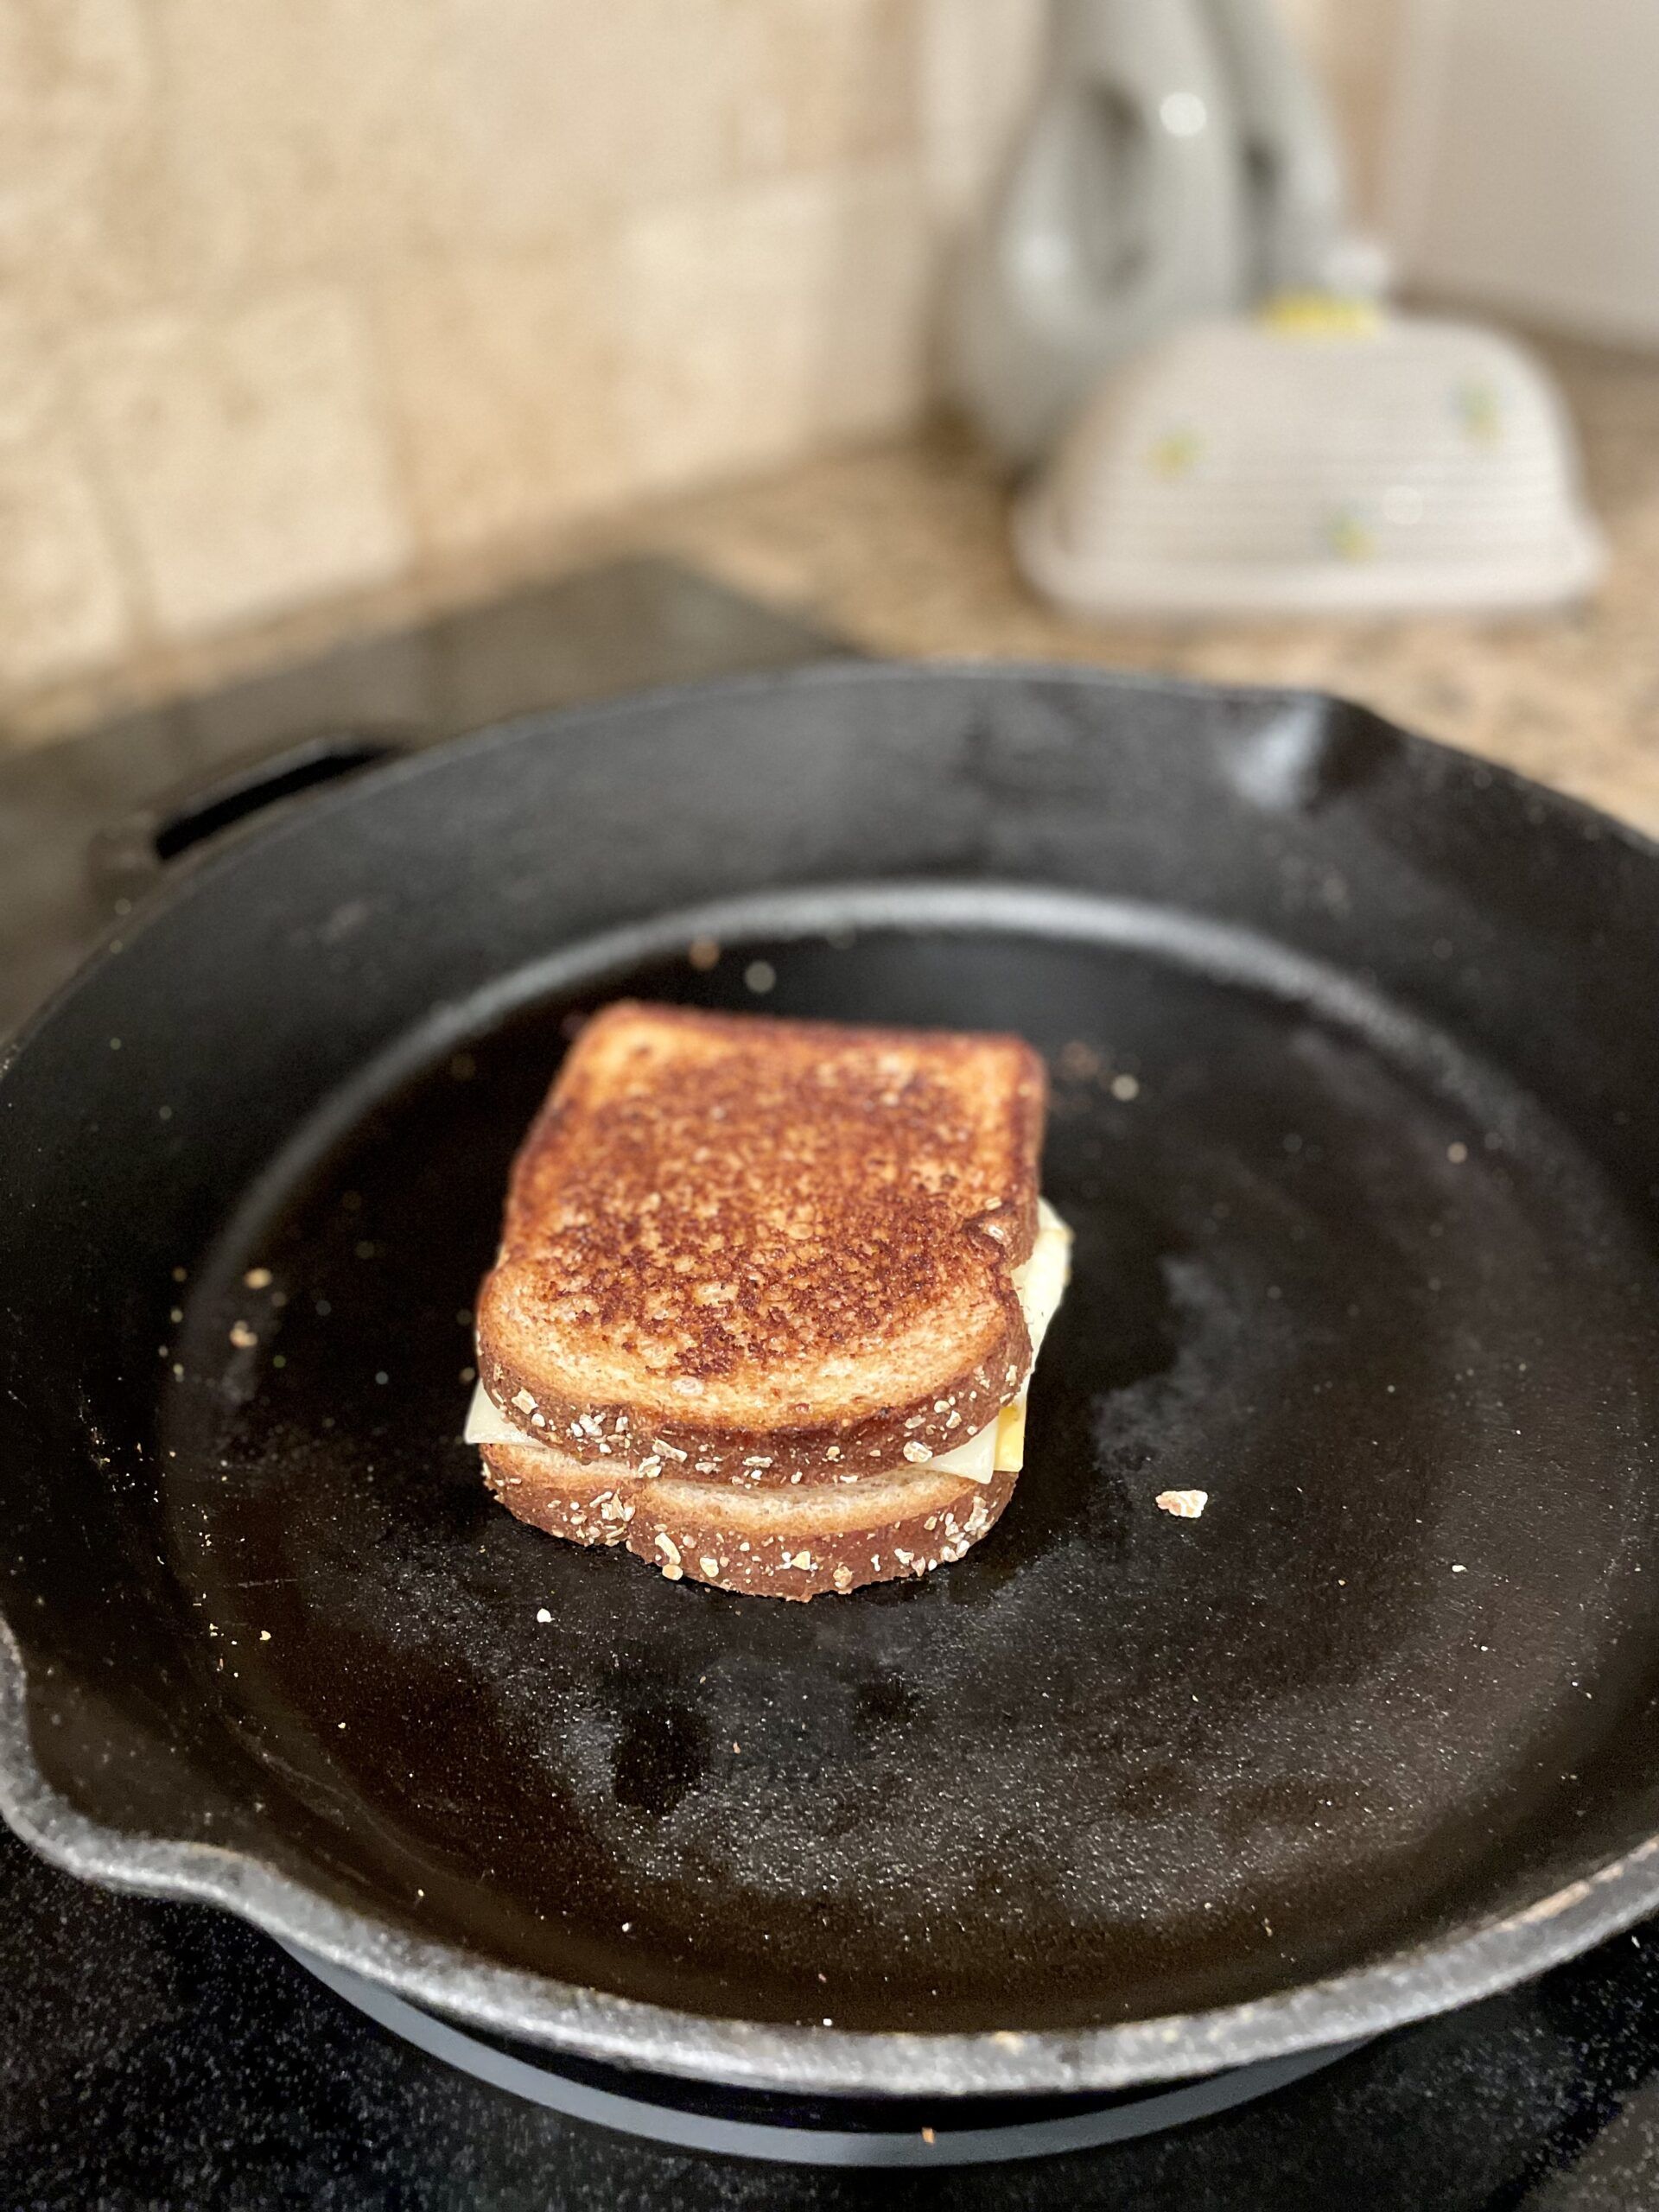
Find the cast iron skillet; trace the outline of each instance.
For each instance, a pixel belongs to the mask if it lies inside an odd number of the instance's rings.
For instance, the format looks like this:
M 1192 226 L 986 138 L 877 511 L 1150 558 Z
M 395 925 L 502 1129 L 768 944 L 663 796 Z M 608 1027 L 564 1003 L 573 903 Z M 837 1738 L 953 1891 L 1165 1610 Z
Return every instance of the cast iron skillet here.
M 1042 671 L 839 668 L 522 721 L 311 797 L 181 869 L 32 1027 L 0 1075 L 0 1583 L 7 1633 L 0 1798 L 18 1831 L 64 1866 L 129 1886 L 206 1898 L 450 2012 L 589 2056 L 751 2084 L 821 2091 L 1066 2089 L 1197 2072 L 1400 2024 L 1534 1972 L 1659 1906 L 1659 1562 L 1652 1482 L 1659 1417 L 1658 854 L 1611 822 L 1328 700 Z M 566 1549 L 492 1505 L 461 1444 L 471 1293 L 490 1255 L 507 1158 L 582 1012 L 619 993 L 863 1020 L 1020 1028 L 1054 1071 L 1045 1187 L 1077 1230 L 1077 1277 L 1037 1378 L 1023 1483 L 992 1538 L 925 1582 L 795 1607 L 667 1584 L 629 1557 Z M 1156 1492 L 1207 1489 L 1200 1522 L 1166 1517 Z

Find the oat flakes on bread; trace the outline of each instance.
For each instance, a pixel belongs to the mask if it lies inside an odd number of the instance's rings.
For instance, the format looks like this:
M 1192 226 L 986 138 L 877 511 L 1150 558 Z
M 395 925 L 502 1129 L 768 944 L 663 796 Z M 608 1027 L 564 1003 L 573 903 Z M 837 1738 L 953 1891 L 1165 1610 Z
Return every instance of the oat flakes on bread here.
M 915 1577 L 960 1557 L 995 1524 L 1014 1491 L 1018 1471 L 1000 1471 L 984 1485 L 926 1467 L 915 1467 L 849 1489 L 805 1488 L 764 1491 L 602 1471 L 542 1447 L 486 1445 L 481 1452 L 489 1488 L 517 1516 L 556 1535 L 590 1547 L 624 1544 L 671 1580 L 690 1579 L 741 1593 L 803 1599 L 832 1592 L 844 1594 L 871 1582 Z

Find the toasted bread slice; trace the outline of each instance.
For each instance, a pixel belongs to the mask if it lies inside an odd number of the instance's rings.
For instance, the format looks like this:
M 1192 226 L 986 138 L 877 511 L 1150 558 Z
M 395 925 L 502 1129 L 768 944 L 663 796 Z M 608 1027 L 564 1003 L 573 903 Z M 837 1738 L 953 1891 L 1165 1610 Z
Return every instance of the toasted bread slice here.
M 533 1443 L 555 1443 L 573 1459 L 772 1484 L 834 1484 L 847 1473 L 922 1463 L 972 1436 L 1020 1392 L 1032 1351 L 1012 1274 L 1034 1243 L 1046 1077 L 1039 1058 L 1015 1037 L 886 1030 L 709 1014 L 624 1002 L 607 1008 L 584 1028 L 514 1165 L 500 1255 L 478 1300 L 479 1370 L 495 1408 Z
M 855 1490 L 817 1488 L 734 1491 L 708 1482 L 619 1473 L 575 1460 L 541 1446 L 487 1446 L 481 1452 L 488 1485 L 515 1516 L 550 1533 L 588 1546 L 622 1543 L 673 1580 L 701 1580 L 733 1592 L 804 1600 L 830 1592 L 843 1593 L 874 1581 L 918 1577 L 943 1562 L 957 1560 L 995 1524 L 1013 1491 L 1017 1472 L 1000 1471 L 987 1487 L 925 1467 L 866 1478 Z
M 1046 1200 L 1039 1199 L 1039 1232 L 1030 1257 L 1012 1271 L 1035 1363 L 1069 1281 L 1071 1234 Z M 1022 1456 L 1027 1396 L 1024 1389 L 984 1430 L 925 1464 L 928 1467 L 988 1484 L 999 1468 L 1019 1469 Z M 480 1382 L 477 1382 L 469 1403 L 464 1427 L 465 1441 L 474 1445 L 521 1446 L 527 1449 L 551 1449 L 550 1446 L 526 1444 L 523 1428 L 504 1419 Z M 648 1454 L 642 1462 L 623 1452 L 613 1455 L 610 1465 L 652 1476 L 664 1471 L 684 1478 L 685 1470 L 656 1454 Z M 838 1461 L 836 1480 L 842 1484 L 883 1478 L 895 1471 L 856 1461 L 849 1467 Z M 724 1478 L 704 1475 L 695 1466 L 690 1471 L 695 1479 L 724 1479 L 747 1487 L 762 1483 L 761 1471 L 747 1466 Z

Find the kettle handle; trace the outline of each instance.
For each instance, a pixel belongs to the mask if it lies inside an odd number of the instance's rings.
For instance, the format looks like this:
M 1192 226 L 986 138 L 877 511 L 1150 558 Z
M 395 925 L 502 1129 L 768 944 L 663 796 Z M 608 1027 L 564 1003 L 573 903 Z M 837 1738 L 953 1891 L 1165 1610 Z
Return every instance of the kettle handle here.
M 1261 299 L 1279 292 L 1324 289 L 1338 280 L 1347 210 L 1342 158 L 1323 103 L 1307 69 L 1269 0 L 1203 0 L 1236 107 L 1243 189 L 1247 297 Z
M 1241 300 L 1243 252 L 1236 130 L 1209 20 L 1198 0 L 1052 0 L 1049 60 L 1036 108 L 987 226 L 965 267 L 957 339 L 963 395 L 993 438 L 1014 459 L 1034 457 L 1110 365 L 1179 320 L 1225 310 Z

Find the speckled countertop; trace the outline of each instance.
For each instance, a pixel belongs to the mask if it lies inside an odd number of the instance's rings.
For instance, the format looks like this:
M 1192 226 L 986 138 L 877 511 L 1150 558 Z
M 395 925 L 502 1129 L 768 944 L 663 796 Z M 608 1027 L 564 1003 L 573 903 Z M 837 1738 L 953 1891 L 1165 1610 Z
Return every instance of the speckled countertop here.
M 546 543 L 501 547 L 465 570 L 424 577 L 371 599 L 334 605 L 36 702 L 0 730 L 0 741 L 35 741 L 170 690 L 202 689 L 362 629 L 377 629 L 626 551 L 671 553 L 755 594 L 809 614 L 871 651 L 895 655 L 1050 658 L 1193 676 L 1325 688 L 1362 701 L 1405 725 L 1502 760 L 1659 834 L 1659 358 L 1553 343 L 1544 347 L 1580 427 L 1592 499 L 1612 547 L 1610 571 L 1592 605 L 1561 614 L 1503 622 L 1438 620 L 1387 623 L 1290 622 L 1092 628 L 1047 611 L 1020 582 L 1007 552 L 1004 492 L 989 464 L 958 434 L 943 429 L 617 516 Z

